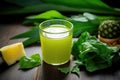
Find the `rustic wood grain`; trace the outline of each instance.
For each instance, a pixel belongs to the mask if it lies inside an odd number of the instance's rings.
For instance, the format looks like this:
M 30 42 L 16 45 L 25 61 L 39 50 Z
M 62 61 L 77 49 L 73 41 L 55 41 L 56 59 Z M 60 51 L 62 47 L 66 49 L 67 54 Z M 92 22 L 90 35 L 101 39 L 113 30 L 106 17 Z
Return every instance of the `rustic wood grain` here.
M 57 68 L 66 66 L 71 67 L 73 65 L 73 61 L 71 58 L 70 62 L 64 65 L 60 66 L 52 66 L 47 64 L 43 62 L 39 67 L 35 67 L 35 68 L 23 71 L 24 70 L 19 70 L 19 66 L 17 61 L 17 63 L 13 65 L 8 67 L 0 58 L 0 80 L 119 80 L 120 78 L 120 67 L 119 63 L 114 65 L 114 66 L 104 70 L 98 71 L 92 73 L 85 71 L 85 69 L 84 68 L 80 68 L 81 72 L 80 70 L 80 77 L 79 77 L 76 75 L 72 73 L 65 74 L 60 72 L 60 71 L 57 70 L 59 69 Z M 0 47 L 17 42 L 19 42 L 23 41 L 23 39 L 15 40 L 10 40 L 11 37 L 15 35 L 26 31 L 29 30 L 30 27 L 24 26 L 21 24 L 1 24 L 0 27 Z M 25 53 L 26 51 L 27 56 L 29 56 L 34 53 L 40 53 L 41 56 L 41 50 L 40 46 L 35 44 L 35 45 L 30 46 L 25 48 Z

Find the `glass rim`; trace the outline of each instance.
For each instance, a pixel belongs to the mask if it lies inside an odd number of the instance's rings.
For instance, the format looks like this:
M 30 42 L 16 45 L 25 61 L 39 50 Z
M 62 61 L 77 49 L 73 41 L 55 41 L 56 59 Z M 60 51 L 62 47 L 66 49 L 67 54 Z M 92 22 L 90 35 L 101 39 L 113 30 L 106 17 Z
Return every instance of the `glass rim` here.
M 69 21 L 62 19 L 51 19 L 49 20 L 48 20 L 41 22 L 39 26 L 40 30 L 46 33 L 53 34 L 57 34 L 69 32 L 73 29 L 73 24 Z M 50 21 L 54 21 L 55 20 L 60 21 L 64 21 L 70 24 L 71 26 L 67 31 L 59 32 L 53 32 L 45 31 L 45 30 L 41 28 L 41 25 L 45 23 Z

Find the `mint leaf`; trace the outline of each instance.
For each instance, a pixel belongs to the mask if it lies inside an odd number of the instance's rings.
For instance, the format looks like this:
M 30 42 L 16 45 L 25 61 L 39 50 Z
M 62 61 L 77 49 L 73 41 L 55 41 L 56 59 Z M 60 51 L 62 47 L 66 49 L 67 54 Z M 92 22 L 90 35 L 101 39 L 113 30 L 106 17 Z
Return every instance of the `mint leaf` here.
M 40 55 L 38 54 L 34 54 L 30 57 L 25 56 L 20 59 L 19 64 L 19 69 L 29 69 L 40 65 L 41 63 Z

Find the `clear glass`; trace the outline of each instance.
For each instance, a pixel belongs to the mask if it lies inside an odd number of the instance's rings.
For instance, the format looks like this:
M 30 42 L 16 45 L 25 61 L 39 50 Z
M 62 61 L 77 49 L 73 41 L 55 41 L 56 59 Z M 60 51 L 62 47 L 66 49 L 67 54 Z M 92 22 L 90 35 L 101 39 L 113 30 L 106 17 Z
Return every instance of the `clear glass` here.
M 72 43 L 73 24 L 70 22 L 66 20 L 57 19 L 53 19 L 51 20 L 47 20 L 43 22 L 39 25 L 40 31 L 40 38 L 42 51 L 42 55 L 43 61 L 49 64 L 54 65 L 60 65 L 66 63 L 70 60 L 71 49 Z

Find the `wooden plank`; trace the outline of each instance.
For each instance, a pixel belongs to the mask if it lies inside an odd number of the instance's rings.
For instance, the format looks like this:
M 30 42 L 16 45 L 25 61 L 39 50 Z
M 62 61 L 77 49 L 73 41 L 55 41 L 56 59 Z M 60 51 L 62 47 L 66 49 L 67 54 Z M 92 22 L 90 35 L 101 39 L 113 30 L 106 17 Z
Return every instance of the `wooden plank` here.
M 3 64 L 3 61 L 0 61 L 1 62 L 0 65 L 0 80 L 20 80 L 18 79 L 25 80 L 33 80 L 34 78 L 35 73 L 36 75 L 36 69 L 38 68 L 34 68 L 29 70 L 23 71 L 24 70 L 19 70 L 19 67 L 18 62 L 15 64 L 11 66 L 7 66 L 4 62 Z M 10 40 L 11 37 L 15 35 L 23 32 L 29 30 L 29 27 L 24 26 L 20 24 L 10 24 L 8 25 L 0 25 L 0 47 L 10 44 L 23 41 L 22 39 L 16 40 Z M 39 51 L 38 48 L 34 48 L 30 47 L 28 48 L 26 48 L 25 51 L 28 56 L 32 54 L 32 53 L 36 53 L 36 49 Z M 39 48 L 40 50 L 40 47 Z
M 41 66 L 33 68 L 34 69 L 25 70 L 27 71 L 19 70 L 19 66 L 18 63 L 17 63 L 13 65 L 8 67 L 4 62 L 3 64 L 3 60 L 2 62 L 0 58 L 0 80 L 119 80 L 120 78 L 120 65 L 119 63 L 114 65 L 114 66 L 104 70 L 98 71 L 92 73 L 85 71 L 85 69 L 80 68 L 80 78 L 74 74 L 72 73 L 66 74 L 65 76 L 65 74 L 60 72 L 59 70 L 58 72 L 58 68 L 62 66 L 51 66 L 43 62 Z M 23 41 L 23 39 L 15 40 L 9 40 L 9 38 L 15 35 L 23 32 L 29 30 L 29 27 L 24 26 L 20 24 L 9 24 L 7 25 L 0 25 L 0 47 L 17 42 Z M 25 51 L 28 57 L 29 56 L 32 54 L 36 53 L 40 53 L 41 56 L 42 51 L 41 53 L 41 49 L 38 43 L 37 45 L 33 45 L 25 48 Z M 73 61 L 71 60 L 69 65 L 68 65 L 70 68 Z M 66 65 L 62 65 L 63 68 Z
M 62 65 L 56 66 L 51 65 L 47 64 L 44 62 L 43 61 L 42 65 L 38 68 L 35 80 L 80 80 L 80 79 L 76 74 L 70 73 L 70 72 L 66 74 L 61 72 L 59 72 L 61 71 L 57 69 L 62 68 L 69 67 L 70 69 L 73 64 L 73 61 L 71 57 L 71 60 L 67 63 Z

